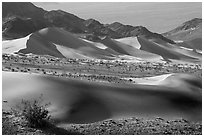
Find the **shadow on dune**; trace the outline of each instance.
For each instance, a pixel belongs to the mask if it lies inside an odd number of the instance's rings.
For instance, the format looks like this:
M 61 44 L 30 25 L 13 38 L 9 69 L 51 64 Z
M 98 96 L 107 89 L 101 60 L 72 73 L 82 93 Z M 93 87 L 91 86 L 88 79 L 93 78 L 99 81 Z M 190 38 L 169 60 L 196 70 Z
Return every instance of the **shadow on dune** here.
M 198 83 L 199 80 L 193 79 L 190 83 L 185 81 L 184 79 L 189 79 L 194 78 L 190 75 L 175 74 L 162 81 L 162 83 L 158 85 L 126 84 L 114 84 L 91 82 L 86 82 L 86 81 L 61 78 L 22 73 L 3 72 L 3 100 L 7 100 L 10 106 L 23 98 L 33 98 L 42 94 L 44 95 L 46 101 L 52 104 L 49 110 L 53 118 L 59 123 L 86 123 L 95 122 L 111 118 L 121 118 L 135 116 L 145 118 L 161 117 L 169 119 L 179 118 L 183 118 L 194 121 L 200 121 L 202 117 L 202 95 L 200 85 L 193 82 Z
M 66 130 L 62 128 L 56 127 L 55 125 L 47 123 L 49 124 L 44 128 L 39 129 L 45 134 L 48 135 L 82 135 L 78 132 L 77 132 Z
M 32 34 L 26 44 L 26 49 L 22 49 L 18 51 L 21 53 L 28 54 L 30 53 L 40 55 L 49 55 L 57 57 L 62 57 L 60 58 L 64 57 L 57 49 L 55 45 L 54 44 L 49 42 L 49 41 L 44 40 L 44 38 L 39 36 L 38 33 L 34 34 Z
M 109 59 L 110 57 L 114 57 L 111 52 L 98 48 L 92 44 L 84 41 L 76 37 L 70 33 L 62 29 L 53 27 L 49 27 L 51 28 L 45 28 L 36 32 L 32 34 L 26 44 L 26 48 L 24 49 L 19 50 L 20 53 L 22 53 L 26 54 L 31 53 L 39 55 L 49 55 L 57 57 L 65 57 L 72 58 L 76 57 L 78 58 L 81 56 L 85 56 L 94 58 Z M 74 56 L 75 54 L 79 54 L 79 56 Z M 58 49 L 60 48 L 61 50 Z
M 199 54 L 195 53 L 192 51 L 187 51 L 183 49 L 179 49 L 178 47 L 176 48 L 177 47 L 172 47 L 167 44 L 160 44 L 152 42 L 144 38 L 140 37 L 138 37 L 138 40 L 141 44 L 141 48 L 139 49 L 149 52 L 154 53 L 161 56 L 165 59 L 171 59 L 187 61 L 192 62 L 199 61 L 199 57 L 200 59 L 201 57 Z
M 111 113 L 110 111 L 102 101 L 98 100 L 90 95 L 83 94 L 76 102 L 71 105 L 71 109 L 68 113 L 69 116 L 65 122 L 74 123 L 89 123 L 97 121 L 101 121 L 105 119 L 107 119 L 111 117 Z

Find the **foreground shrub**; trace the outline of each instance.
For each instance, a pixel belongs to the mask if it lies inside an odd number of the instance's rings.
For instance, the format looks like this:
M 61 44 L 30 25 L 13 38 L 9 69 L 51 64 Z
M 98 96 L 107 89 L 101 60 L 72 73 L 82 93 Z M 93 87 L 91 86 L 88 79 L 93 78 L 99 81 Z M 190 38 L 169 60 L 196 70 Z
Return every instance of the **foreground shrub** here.
M 36 128 L 41 128 L 46 126 L 49 122 L 51 115 L 50 117 L 49 111 L 45 108 L 50 104 L 41 105 L 42 103 L 42 95 L 39 99 L 35 99 L 31 101 L 32 100 L 22 100 L 19 106 L 18 107 L 20 111 L 20 115 L 22 115 L 28 123 L 28 126 Z

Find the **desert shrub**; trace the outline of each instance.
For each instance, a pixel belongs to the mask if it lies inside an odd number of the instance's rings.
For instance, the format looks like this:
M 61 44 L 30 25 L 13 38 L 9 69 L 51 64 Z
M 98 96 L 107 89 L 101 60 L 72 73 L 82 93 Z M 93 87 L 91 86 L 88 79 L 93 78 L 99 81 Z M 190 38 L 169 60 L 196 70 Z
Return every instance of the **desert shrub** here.
M 49 112 L 46 108 L 49 104 L 40 105 L 42 104 L 42 95 L 39 99 L 29 100 L 22 100 L 20 104 L 19 106 L 18 104 L 18 109 L 20 110 L 20 114 L 24 117 L 27 122 L 28 126 L 36 128 L 42 128 L 46 126 L 49 122 L 51 116 L 50 116 Z

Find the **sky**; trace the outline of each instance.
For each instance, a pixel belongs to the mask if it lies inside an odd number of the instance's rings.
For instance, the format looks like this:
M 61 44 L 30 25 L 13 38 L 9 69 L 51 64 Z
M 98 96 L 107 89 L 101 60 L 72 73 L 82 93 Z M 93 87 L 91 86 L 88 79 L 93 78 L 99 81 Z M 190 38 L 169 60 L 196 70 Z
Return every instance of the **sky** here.
M 161 33 L 166 32 L 170 30 L 175 28 L 180 25 L 184 22 L 190 20 L 194 18 L 202 18 L 202 3 L 200 2 L 143 2 L 75 2 L 38 2 L 34 2 L 35 5 L 49 11 L 52 10 L 56 10 L 60 9 L 73 14 L 81 18 L 86 19 L 92 18 L 97 20 L 104 24 L 112 23 L 117 21 L 127 25 L 137 26 L 140 25 L 145 27 L 154 32 Z

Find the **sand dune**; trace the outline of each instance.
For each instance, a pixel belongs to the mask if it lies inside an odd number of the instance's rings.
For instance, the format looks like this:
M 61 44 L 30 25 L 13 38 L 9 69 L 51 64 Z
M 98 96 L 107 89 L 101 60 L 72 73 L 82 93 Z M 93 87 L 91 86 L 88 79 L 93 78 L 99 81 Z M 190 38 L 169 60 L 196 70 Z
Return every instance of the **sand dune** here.
M 128 38 L 118 39 L 118 41 L 114 40 L 115 39 L 106 38 L 103 40 L 99 42 L 94 42 L 87 40 L 81 39 L 76 37 L 70 33 L 62 29 L 58 28 L 46 28 L 34 33 L 22 40 L 20 39 L 16 40 L 17 48 L 19 50 L 10 50 L 9 54 L 15 51 L 16 52 L 20 52 L 26 54 L 33 53 L 31 54 L 44 55 L 49 55 L 57 57 L 76 58 L 85 58 L 90 59 L 88 58 L 103 59 L 119 59 L 122 57 L 128 60 L 132 60 L 132 58 L 138 58 L 141 60 L 148 60 L 157 61 L 162 59 L 162 57 L 152 53 L 147 53 L 149 52 L 139 50 L 139 44 L 137 40 L 137 38 Z M 4 46 L 4 47 L 8 47 L 13 45 L 14 42 L 10 42 L 8 41 Z M 8 50 L 5 51 L 8 52 Z M 118 42 L 121 41 L 123 42 Z
M 29 34 L 28 36 L 27 36 L 23 38 L 12 40 L 3 41 L 2 44 L 2 49 L 3 53 L 13 54 L 13 53 L 17 52 L 22 49 L 25 49 L 26 47 L 26 43 L 30 36 Z
M 99 48 L 91 43 L 82 40 L 76 37 L 70 33 L 62 29 L 58 28 L 45 28 L 41 30 L 32 34 L 25 38 L 12 41 L 4 42 L 2 47 L 6 47 L 2 51 L 8 53 L 19 52 L 26 54 L 33 53 L 33 54 L 42 55 L 49 55 L 57 57 L 81 58 L 85 57 L 88 58 L 97 58 L 108 59 L 109 57 L 113 57 L 112 53 L 109 53 L 109 51 Z M 14 48 L 13 48 L 9 50 L 7 49 L 10 47 L 15 47 L 15 50 Z M 15 46 L 14 45 L 15 42 Z
M 79 53 L 78 52 L 78 51 L 74 49 L 62 46 L 63 45 L 58 45 L 53 43 L 56 47 L 57 49 L 64 57 L 69 58 L 85 59 L 92 59 L 90 57 L 83 55 Z
M 137 49 L 140 49 L 141 46 L 137 38 L 138 37 L 126 37 L 128 38 L 115 39 L 115 40 L 128 45 L 133 47 Z
M 190 45 L 192 45 L 190 46 L 196 49 L 201 50 L 202 50 L 202 38 L 194 38 L 196 39 L 188 40 L 185 42 L 188 43 Z
M 196 52 L 195 48 L 191 48 L 189 44 L 183 42 L 176 44 L 170 44 L 166 42 L 159 39 L 150 39 L 139 37 L 130 37 L 118 39 L 112 39 L 107 37 L 97 42 L 93 42 L 85 39 L 78 38 L 69 32 L 59 28 L 45 28 L 24 38 L 15 40 L 7 41 L 3 41 L 3 53 L 14 53 L 18 52 L 26 54 L 30 53 L 40 55 L 49 55 L 57 57 L 66 58 L 70 58 L 103 59 L 110 60 L 114 59 L 116 60 L 121 59 L 129 61 L 134 59 L 144 61 L 160 61 L 165 59 L 168 60 L 178 60 L 188 62 L 201 62 L 201 53 Z M 189 48 L 194 49 L 193 51 L 190 51 Z
M 90 41 L 85 39 L 81 39 L 84 41 L 92 44 L 97 47 L 101 49 L 107 49 L 108 47 L 101 43 L 95 42 Z
M 147 40 L 147 39 L 139 37 L 138 39 L 141 44 L 141 50 L 143 50 L 160 55 L 161 56 L 165 59 L 170 59 L 183 61 L 192 62 L 201 62 L 201 55 L 192 51 L 186 50 L 179 47 L 179 46 L 167 43 L 164 43 L 162 44 Z
M 60 123 L 89 123 L 111 118 L 115 119 L 134 116 L 146 118 L 161 117 L 169 119 L 179 118 L 183 118 L 194 121 L 201 121 L 202 114 L 201 113 L 202 107 L 201 80 L 185 74 L 173 74 L 167 77 L 155 85 L 141 84 L 137 84 L 125 85 L 89 82 L 69 79 L 65 79 L 57 77 L 53 77 L 34 74 L 30 74 L 14 72 L 3 72 L 3 90 L 3 100 L 7 100 L 9 102 L 3 104 L 3 108 L 14 106 L 18 102 L 22 99 L 29 99 L 36 98 L 43 94 L 45 102 L 50 102 L 51 106 L 49 107 L 52 117 Z
M 121 54 L 135 57 L 140 58 L 144 60 L 155 60 L 153 61 L 158 60 L 156 61 L 163 59 L 162 57 L 153 53 L 148 52 L 141 50 L 140 50 L 132 46 L 122 43 L 110 38 L 106 38 L 101 41 L 101 42 L 107 46 L 108 47 L 112 49 Z
M 202 87 L 202 81 L 200 79 L 190 75 L 186 74 L 177 74 L 171 73 L 173 74 L 167 74 L 156 76 L 151 77 L 135 78 L 131 78 L 131 79 L 137 83 L 135 84 L 152 85 L 156 85 L 161 86 L 172 87 L 176 88 L 183 89 L 184 92 L 191 92 L 194 87 L 195 86 L 201 89 Z M 130 79 L 130 78 L 126 78 L 126 79 Z M 197 91 L 196 89 L 195 92 Z
M 161 45 L 162 44 L 154 43 L 166 49 L 175 54 L 179 55 L 181 58 L 181 60 L 195 60 L 193 61 L 200 60 L 201 62 L 202 56 L 203 55 L 197 52 L 196 51 L 196 50 L 189 48 L 183 47 L 176 44 L 165 43 Z
M 63 47 L 68 51 L 67 49 L 74 49 L 71 51 L 77 51 L 80 56 L 94 57 L 97 58 L 106 58 L 106 56 L 110 56 L 111 57 L 112 55 L 106 51 L 101 49 L 94 46 L 90 43 L 84 41 L 74 36 L 70 33 L 62 29 L 56 28 L 46 28 L 42 30 L 41 30 L 37 33 L 34 34 L 35 38 L 33 38 L 34 42 L 31 42 L 27 44 L 27 49 L 26 49 L 28 53 L 29 51 L 29 47 L 33 48 L 30 50 L 38 52 L 35 50 L 36 48 L 33 44 L 36 40 L 39 44 L 39 49 L 36 50 L 38 50 L 43 47 L 47 47 L 45 52 L 41 54 L 47 54 L 50 49 L 50 47 L 53 47 L 53 45 L 61 45 L 61 48 Z M 63 52 L 63 54 L 56 49 L 52 48 L 51 52 L 52 51 L 56 52 L 54 53 L 58 53 L 58 52 L 63 55 L 65 54 Z M 74 54 L 75 53 L 69 52 L 72 54 L 70 55 L 69 56 L 67 52 L 65 57 L 71 57 L 73 58 L 77 56 L 70 56 Z M 21 51 L 25 53 L 26 53 L 26 51 Z M 42 51 L 43 50 L 39 51 L 42 52 Z M 47 49 L 48 47 L 49 49 Z M 61 51 L 63 50 L 59 50 Z M 32 38 L 31 39 L 32 41 Z
M 168 77 L 172 75 L 173 74 L 165 74 L 163 75 L 151 77 L 136 78 L 123 78 L 126 79 L 131 79 L 136 82 L 136 84 L 152 85 L 158 85 L 162 83 L 160 82 L 162 82 Z

